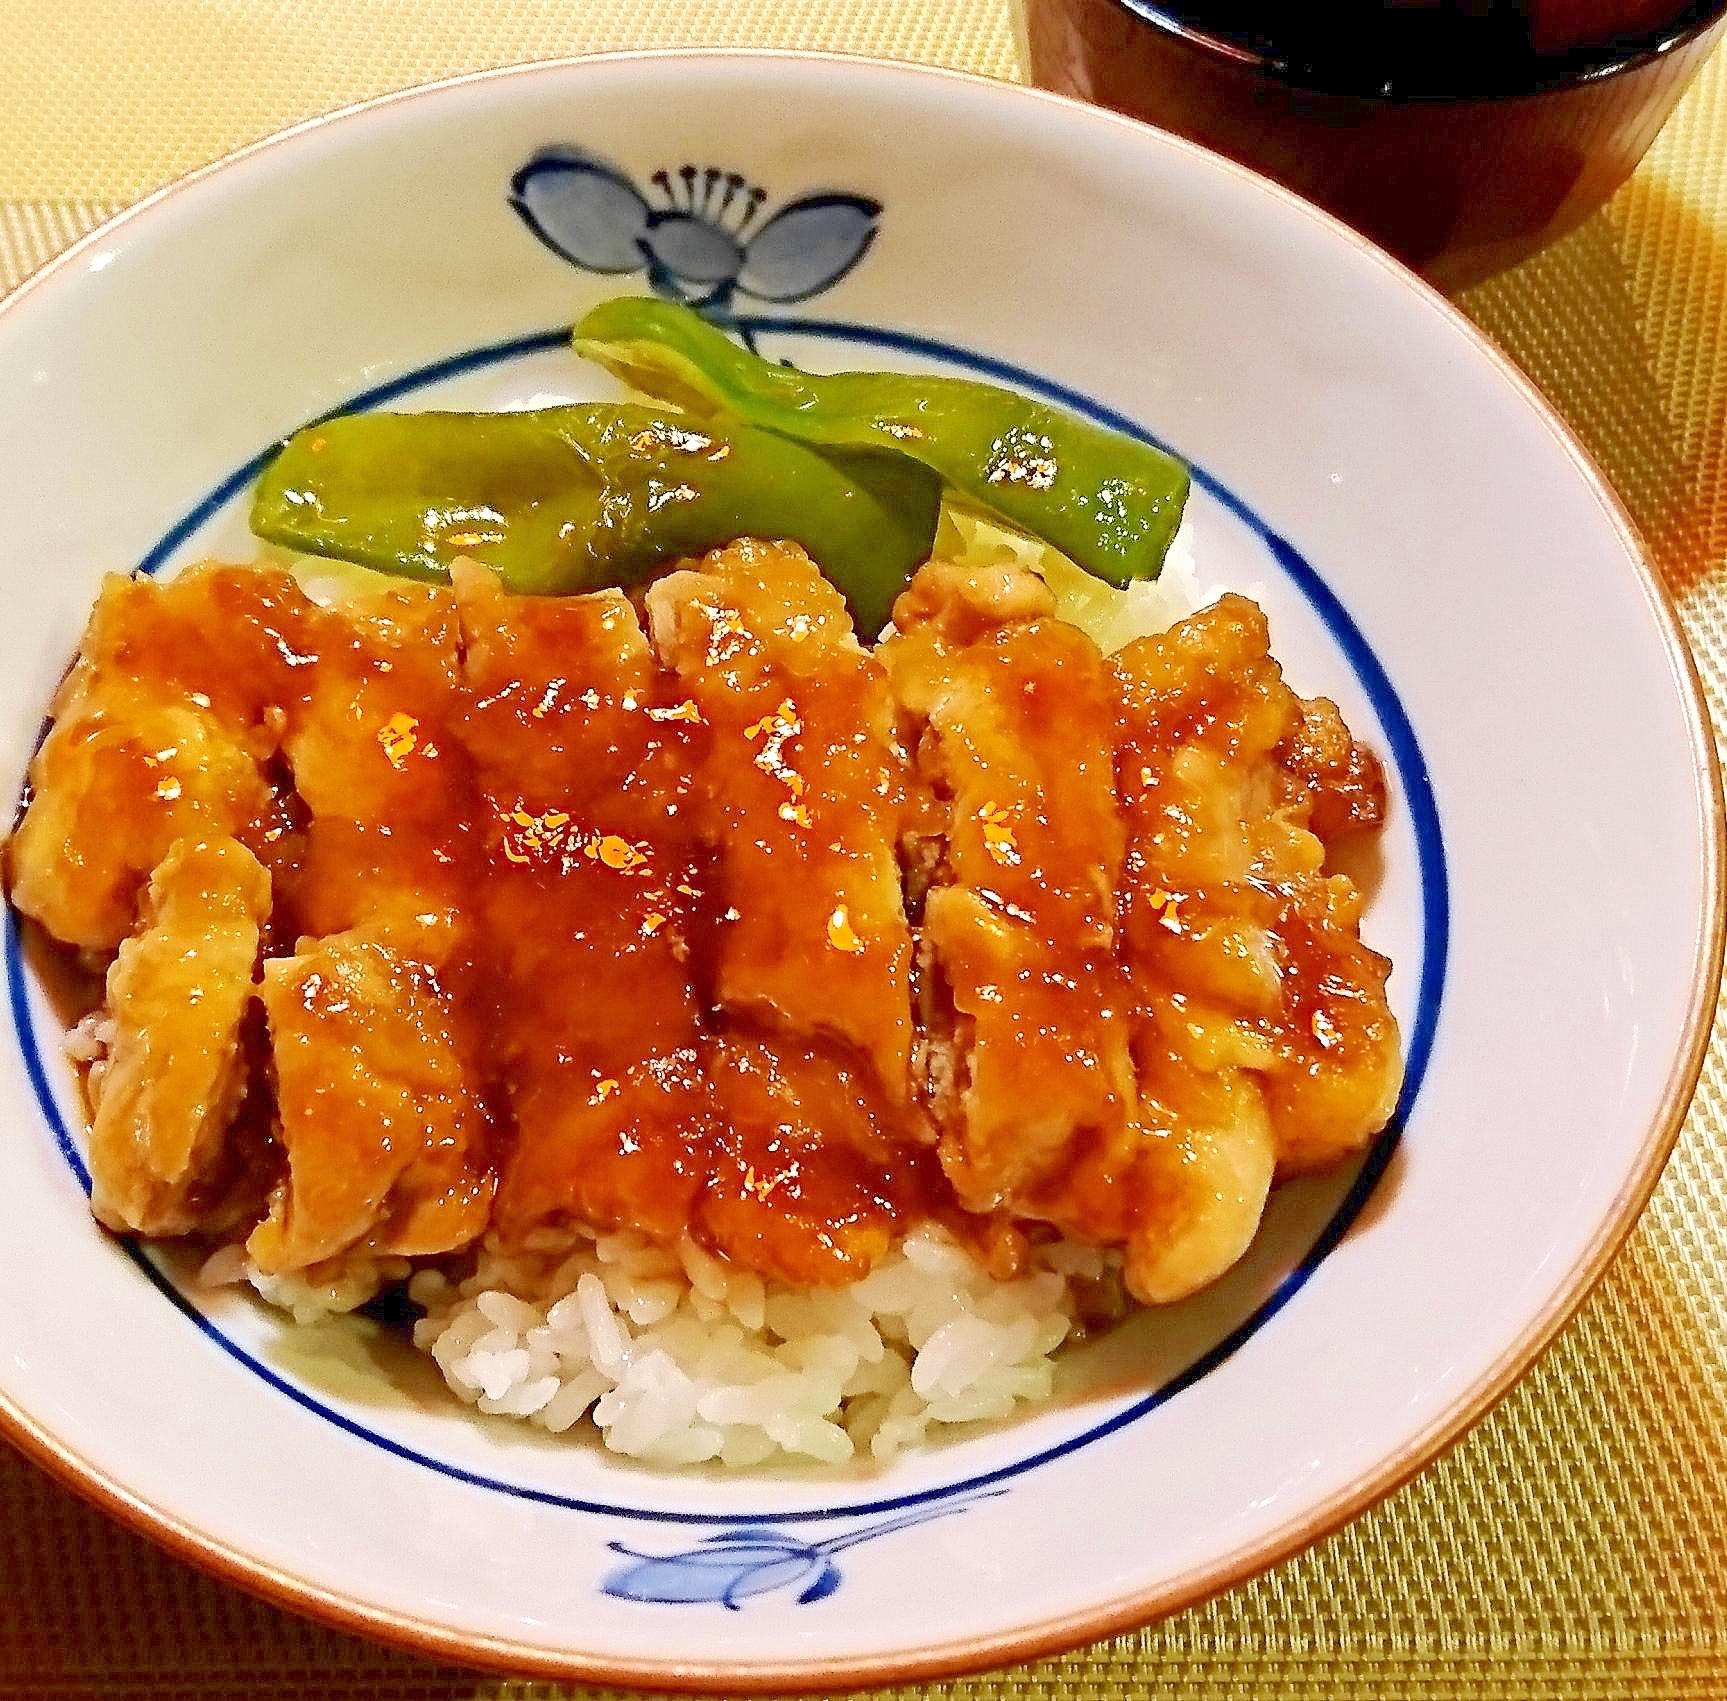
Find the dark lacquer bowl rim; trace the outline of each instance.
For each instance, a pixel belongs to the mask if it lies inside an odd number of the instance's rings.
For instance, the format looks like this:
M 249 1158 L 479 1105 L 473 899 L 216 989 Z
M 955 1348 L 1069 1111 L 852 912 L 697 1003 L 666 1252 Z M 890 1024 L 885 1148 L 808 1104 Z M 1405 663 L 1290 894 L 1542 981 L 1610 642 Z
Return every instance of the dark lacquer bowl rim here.
M 1542 59 L 1536 74 L 1472 85 L 1428 87 L 1417 83 L 1400 86 L 1365 79 L 1357 66 L 1338 66 L 1336 76 L 1324 75 L 1325 68 L 1278 56 L 1176 16 L 1171 8 L 1151 0 L 1106 0 L 1142 24 L 1212 60 L 1302 93 L 1347 98 L 1384 106 L 1419 103 L 1446 104 L 1499 101 L 1546 94 L 1591 85 L 1638 70 L 1686 46 L 1727 17 L 1727 0 L 1694 0 L 1659 29 L 1615 38 L 1602 45 L 1575 49 Z

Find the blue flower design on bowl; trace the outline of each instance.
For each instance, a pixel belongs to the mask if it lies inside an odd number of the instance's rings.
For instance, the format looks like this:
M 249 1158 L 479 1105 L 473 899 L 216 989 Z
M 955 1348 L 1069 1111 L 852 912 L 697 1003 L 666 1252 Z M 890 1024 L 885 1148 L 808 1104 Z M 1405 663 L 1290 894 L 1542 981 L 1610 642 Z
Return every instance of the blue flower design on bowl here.
M 979 1500 L 997 1497 L 1003 1490 L 922 1508 L 847 1530 L 819 1542 L 809 1542 L 772 1525 L 747 1525 L 723 1529 L 702 1539 L 697 1545 L 670 1554 L 645 1554 L 614 1540 L 608 1547 L 633 1562 L 613 1569 L 600 1582 L 602 1592 L 616 1598 L 657 1605 L 717 1604 L 736 1612 L 744 1599 L 795 1590 L 797 1605 L 813 1604 L 833 1594 L 845 1580 L 833 1557 L 847 1549 L 926 1522 L 960 1513 Z
M 882 204 L 859 194 L 823 192 L 797 198 L 758 222 L 768 194 L 736 171 L 685 164 L 676 171 L 658 170 L 650 178 L 661 204 L 653 204 L 622 170 L 579 148 L 558 145 L 540 150 L 512 176 L 509 201 L 536 237 L 560 257 L 590 272 L 617 275 L 646 271 L 649 284 L 659 295 L 702 308 L 725 309 L 737 294 L 777 303 L 800 301 L 828 289 L 855 266 L 874 240 Z

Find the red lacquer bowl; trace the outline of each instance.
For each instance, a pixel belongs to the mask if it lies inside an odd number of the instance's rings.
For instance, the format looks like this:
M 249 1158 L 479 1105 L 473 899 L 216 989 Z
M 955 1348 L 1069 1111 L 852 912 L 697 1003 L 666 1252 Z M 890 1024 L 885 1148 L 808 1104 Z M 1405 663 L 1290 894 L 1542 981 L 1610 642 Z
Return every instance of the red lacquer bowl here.
M 1020 0 L 1030 74 L 1038 85 L 1129 113 L 1244 162 L 1342 217 L 1444 289 L 1457 290 L 1521 260 L 1578 225 L 1629 176 L 1727 25 L 1727 4 L 1691 4 L 1675 18 L 1668 5 L 1591 0 L 1582 10 L 1621 26 L 1604 44 L 1573 39 L 1592 25 L 1555 6 L 1531 53 L 1513 65 L 1463 57 L 1377 65 L 1367 40 L 1327 62 L 1288 56 L 1246 36 L 1226 34 L 1193 21 L 1206 8 L 1165 6 L 1146 0 Z

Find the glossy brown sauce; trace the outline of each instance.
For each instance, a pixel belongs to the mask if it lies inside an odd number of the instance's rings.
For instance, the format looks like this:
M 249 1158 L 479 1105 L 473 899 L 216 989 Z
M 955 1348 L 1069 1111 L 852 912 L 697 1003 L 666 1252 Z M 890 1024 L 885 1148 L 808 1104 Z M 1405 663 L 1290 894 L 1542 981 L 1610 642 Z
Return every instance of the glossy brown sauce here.
M 1123 954 L 1134 989 L 1136 1053 L 1157 1058 L 1157 1071 L 1177 1093 L 1195 1091 L 1196 1077 L 1220 1089 L 1241 1071 L 1263 1095 L 1281 1174 L 1317 1166 L 1355 1148 L 1388 1118 L 1402 1072 L 1396 1029 L 1384 997 L 1390 964 L 1358 939 L 1360 896 L 1347 880 L 1325 873 L 1328 845 L 1348 833 L 1378 830 L 1384 811 L 1384 783 L 1375 757 L 1348 737 L 1333 704 L 1296 698 L 1270 655 L 1264 614 L 1244 597 L 1228 596 L 1168 633 L 1140 640 L 1111 659 L 1122 690 L 1116 778 L 1129 834 L 1128 876 L 1123 889 Z
M 636 1227 L 664 1239 L 682 1232 L 703 1182 L 707 1111 L 701 1056 L 704 1035 L 693 963 L 701 856 L 680 806 L 689 781 L 681 723 L 665 717 L 657 670 L 632 606 L 619 595 L 557 601 L 503 596 L 482 574 L 461 581 L 469 696 L 464 729 L 482 789 L 485 874 L 478 905 L 494 978 L 493 1032 L 500 1105 L 514 1135 L 503 1166 L 496 1225 L 510 1242 L 569 1221 Z
M 1018 1201 L 1087 1129 L 1122 1125 L 1131 1115 L 1133 1095 L 1126 1012 L 1113 948 L 1124 836 L 1113 792 L 1114 694 L 1101 654 L 1084 634 L 1052 617 L 1053 601 L 1036 580 L 981 581 L 938 563 L 924 570 L 895 607 L 896 634 L 882 651 L 916 741 L 919 777 L 931 795 L 923 820 L 936 824 L 937 861 L 922 917 L 930 971 L 940 979 L 952 1032 L 931 1058 L 930 1095 L 943 1125 L 943 1165 L 968 1209 L 989 1210 Z
M 1316 828 L 1373 825 L 1376 770 L 1335 719 L 1263 680 L 1263 633 L 1238 609 L 1195 636 L 1105 661 L 1025 574 L 980 579 L 934 563 L 902 601 L 899 636 L 874 655 L 858 646 L 839 596 L 794 547 L 742 543 L 655 583 L 640 609 L 618 593 L 563 599 L 506 596 L 482 569 L 326 611 L 274 568 L 200 568 L 168 584 L 110 581 L 33 772 L 35 798 L 10 852 L 13 900 L 62 941 L 101 956 L 132 935 L 149 882 L 174 844 L 238 842 L 214 867 L 264 866 L 274 901 L 261 923 L 261 1002 L 269 1023 L 196 1030 L 206 1048 L 228 1033 L 243 1090 L 213 1084 L 203 1114 L 235 1118 L 234 1149 L 212 1168 L 172 1156 L 173 1129 L 123 1131 L 164 1221 L 232 1234 L 238 1194 L 216 1172 L 248 1178 L 250 1252 L 264 1269 L 300 1269 L 347 1250 L 424 1255 L 465 1247 L 489 1229 L 503 1248 L 555 1249 L 576 1228 L 629 1227 L 803 1286 L 854 1280 L 917 1219 L 948 1219 L 1005 1275 L 1023 1262 L 1025 1220 L 1119 1245 L 1180 1213 L 1149 1151 L 1197 1118 L 1223 1123 L 1250 1087 L 1293 1169 L 1360 1142 L 1396 1068 L 1382 962 L 1358 943 L 1353 888 L 1324 876 Z M 212 965 L 190 1001 L 212 1011 L 234 1003 L 234 970 Z

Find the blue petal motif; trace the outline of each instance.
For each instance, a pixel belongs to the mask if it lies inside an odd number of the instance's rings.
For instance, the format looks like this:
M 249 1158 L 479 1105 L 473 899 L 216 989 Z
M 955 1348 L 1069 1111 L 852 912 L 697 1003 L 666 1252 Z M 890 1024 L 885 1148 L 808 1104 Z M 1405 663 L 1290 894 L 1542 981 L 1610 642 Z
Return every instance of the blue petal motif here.
M 655 214 L 644 245 L 671 277 L 685 284 L 717 288 L 736 281 L 744 256 L 735 238 L 714 223 L 685 213 Z
M 619 1543 L 610 1543 L 611 1549 L 637 1562 L 611 1572 L 602 1584 L 604 1592 L 618 1598 L 656 1604 L 718 1603 L 735 1612 L 742 1598 L 802 1584 L 812 1574 L 831 1568 L 822 1553 L 806 1544 L 776 1536 L 772 1540 L 727 1542 L 722 1536 L 717 1544 L 662 1557 L 642 1554 Z
M 837 1566 L 829 1562 L 825 1566 L 820 1576 L 797 1597 L 798 1605 L 810 1604 L 825 1598 L 835 1592 L 843 1579 Z
M 882 205 L 867 196 L 843 193 L 816 193 L 789 203 L 751 232 L 767 193 L 735 171 L 689 164 L 653 172 L 651 182 L 664 204 L 653 205 L 621 169 L 577 147 L 555 146 L 540 150 L 511 178 L 510 203 L 536 237 L 563 259 L 592 272 L 622 274 L 645 270 L 654 293 L 708 312 L 727 310 L 737 293 L 776 303 L 798 302 L 831 286 L 854 267 L 873 241 Z
M 543 149 L 516 172 L 511 182 L 510 202 L 534 234 L 556 254 L 589 271 L 617 274 L 638 271 L 648 262 L 642 243 L 650 227 L 651 209 L 635 187 L 617 169 L 579 150 L 559 147 Z
M 881 204 L 873 199 L 851 194 L 818 194 L 794 202 L 777 212 L 745 246 L 743 269 L 738 280 L 739 291 L 763 300 L 786 303 L 801 300 L 832 286 L 857 264 L 875 237 Z
M 647 1604 L 717 1604 L 736 1612 L 744 1599 L 795 1589 L 797 1605 L 812 1604 L 828 1598 L 841 1586 L 843 1575 L 832 1556 L 846 1549 L 916 1525 L 964 1511 L 978 1500 L 992 1498 L 1002 1490 L 947 1503 L 927 1506 L 812 1543 L 770 1526 L 739 1526 L 707 1535 L 697 1546 L 669 1554 L 650 1555 L 613 1541 L 609 1547 L 634 1563 L 615 1568 L 601 1580 L 601 1591 L 616 1598 Z

